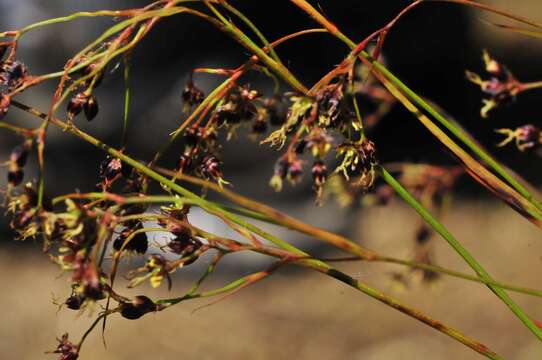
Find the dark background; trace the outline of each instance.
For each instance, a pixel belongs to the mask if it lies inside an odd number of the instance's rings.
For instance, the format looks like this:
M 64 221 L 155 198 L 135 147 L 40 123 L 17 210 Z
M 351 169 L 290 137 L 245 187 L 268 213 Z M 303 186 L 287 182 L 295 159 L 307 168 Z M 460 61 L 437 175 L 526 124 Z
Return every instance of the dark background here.
M 478 11 L 451 4 L 425 4 L 403 18 L 386 40 L 384 51 L 390 69 L 416 91 L 439 104 L 505 163 L 533 182 L 539 184 L 541 177 L 534 164 L 536 156 L 523 154 L 511 147 L 496 149 L 493 145 L 501 139 L 493 132 L 494 128 L 513 127 L 529 122 L 538 123 L 539 95 L 536 91 L 521 95 L 514 105 L 494 111 L 489 119 L 479 119 L 481 95 L 477 87 L 465 81 L 464 70 L 482 71 L 481 50 L 486 47 L 494 56 L 508 65 L 520 80 L 533 81 L 542 78 L 542 71 L 537 65 L 542 55 L 536 41 L 499 30 L 483 22 L 488 16 Z M 182 119 L 180 94 L 190 69 L 201 66 L 236 67 L 247 59 L 248 53 L 231 39 L 197 18 L 181 15 L 162 20 L 137 47 L 132 58 L 132 102 L 130 117 L 128 152 L 137 158 L 148 159 Z M 225 176 L 234 183 L 236 190 L 287 210 L 292 203 L 309 203 L 312 196 L 309 180 L 292 190 L 289 186 L 277 196 L 266 186 L 278 153 L 249 140 L 241 133 L 240 137 L 224 146 Z M 91 18 L 49 26 L 27 34 L 20 43 L 18 58 L 27 64 L 32 75 L 60 70 L 69 58 L 113 23 L 110 18 Z M 454 160 L 409 113 L 397 105 L 370 135 L 377 145 L 381 161 L 406 161 L 451 164 Z M 75 190 L 93 190 L 102 153 L 73 137 L 66 136 L 55 129 L 50 132 L 47 145 L 47 193 L 51 196 Z M 346 46 L 327 34 L 313 34 L 281 45 L 278 51 L 282 59 L 304 84 L 313 84 L 347 54 Z M 361 1 L 318 1 L 319 8 L 350 37 L 359 40 L 387 22 L 410 2 L 404 1 L 365 2 Z M 144 1 L 11 1 L 0 2 L 0 22 L 2 29 L 18 28 L 43 19 L 65 15 L 75 11 L 137 7 L 148 3 Z M 232 1 L 234 5 L 247 14 L 271 40 L 298 30 L 318 26 L 288 1 Z M 78 118 L 79 126 L 111 145 L 119 144 L 123 109 L 122 68 L 108 76 L 96 93 L 102 109 L 92 124 Z M 19 99 L 43 110 L 47 109 L 56 82 L 52 81 L 24 93 Z M 0 134 L 0 153 L 4 159 L 20 140 L 3 130 Z M 469 179 L 464 179 L 458 192 L 472 196 L 486 196 L 485 192 Z M 222 79 L 198 74 L 195 82 L 207 92 Z M 243 79 L 257 89 L 269 90 L 271 85 L 267 79 L 259 76 L 249 76 Z M 13 108 L 6 120 L 28 125 L 35 121 Z M 177 145 L 163 159 L 163 165 L 172 167 L 180 151 Z M 36 162 L 32 160 L 26 169 L 28 180 L 36 177 Z M 525 7 L 532 2 L 526 1 L 516 6 Z M 3 245 L 11 236 L 1 236 Z M 57 115 L 64 117 L 63 106 Z M 318 214 L 325 214 L 325 210 L 315 209 Z M 3 221 L 2 232 L 8 231 Z

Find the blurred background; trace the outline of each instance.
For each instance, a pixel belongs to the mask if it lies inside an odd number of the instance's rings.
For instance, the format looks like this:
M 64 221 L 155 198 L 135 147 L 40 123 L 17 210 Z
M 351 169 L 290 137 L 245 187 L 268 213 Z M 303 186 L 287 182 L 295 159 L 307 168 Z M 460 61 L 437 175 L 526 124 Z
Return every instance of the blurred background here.
M 91 335 L 83 353 L 82 359 L 156 359 L 190 358 L 284 359 L 478 359 L 476 354 L 440 334 L 371 299 L 322 276 L 294 269 L 286 269 L 222 302 L 193 313 L 204 301 L 190 303 L 132 322 L 112 317 L 106 333 L 107 349 L 102 346 L 99 331 Z M 498 158 L 539 188 L 542 178 L 537 155 L 521 153 L 512 147 L 498 148 L 494 146 L 501 139 L 492 129 L 539 123 L 541 92 L 522 93 L 513 105 L 495 110 L 488 120 L 479 118 L 481 95 L 479 89 L 465 80 L 464 70 L 482 71 L 481 53 L 483 48 L 507 65 L 521 81 L 542 80 L 542 42 L 503 31 L 486 23 L 507 21 L 475 10 L 451 4 L 426 4 L 404 17 L 386 40 L 384 51 L 389 68 L 416 91 L 438 103 Z M 196 67 L 236 67 L 246 61 L 247 52 L 228 37 L 198 19 L 181 15 L 162 20 L 133 53 L 128 154 L 147 160 L 179 125 L 182 90 L 190 70 Z M 321 207 L 315 206 L 309 176 L 295 188 L 288 186 L 278 195 L 267 184 L 279 153 L 250 140 L 241 132 L 238 138 L 223 144 L 224 177 L 234 184 L 234 191 L 257 199 L 315 225 L 338 232 L 380 252 L 404 258 L 410 257 L 418 221 L 416 214 L 397 200 L 385 207 L 341 209 L 330 199 Z M 69 276 L 60 274 L 40 251 L 40 244 L 15 242 L 5 219 L 0 220 L 0 280 L 3 286 L 0 306 L 5 311 L 0 326 L 0 355 L 6 359 L 37 359 L 56 346 L 54 338 L 67 330 L 76 340 L 92 320 L 85 315 L 78 317 L 67 310 L 58 311 L 51 299 L 69 296 Z M 414 278 L 406 287 L 393 281 L 391 274 L 402 269 L 390 265 L 351 263 L 340 265 L 346 271 L 478 339 L 509 359 L 537 359 L 542 357 L 542 347 L 485 287 L 444 277 L 428 285 Z M 443 221 L 473 254 L 498 279 L 540 289 L 542 245 L 539 231 L 467 177 L 462 177 L 456 189 L 454 201 Z M 25 35 L 19 46 L 18 56 L 33 75 L 59 71 L 69 58 L 113 24 L 109 18 L 93 18 L 49 26 Z M 448 165 L 455 161 L 410 114 L 397 105 L 371 132 L 382 162 L 406 161 Z M 103 154 L 75 138 L 51 128 L 47 149 L 46 189 L 49 196 L 94 189 Z M 276 51 L 304 84 L 313 84 L 348 53 L 344 45 L 326 34 L 315 34 L 284 44 Z M 149 1 L 4 0 L 0 1 L 0 29 L 5 30 L 82 10 L 117 9 L 145 6 Z M 409 1 L 366 2 L 319 0 L 319 8 L 352 39 L 362 39 L 397 14 Z M 108 76 L 95 94 L 100 102 L 100 114 L 91 124 L 79 118 L 77 125 L 114 147 L 120 144 L 124 98 L 121 68 Z M 230 2 L 248 15 L 271 40 L 316 25 L 288 1 L 269 2 L 239 0 Z M 265 267 L 260 258 L 243 256 L 227 261 L 214 278 L 213 286 Z M 542 2 L 534 0 L 496 0 L 483 2 L 541 22 Z M 56 84 L 53 80 L 21 95 L 19 100 L 47 110 Z M 469 272 L 467 268 L 439 237 L 434 239 L 436 263 Z M 299 235 L 269 227 L 274 232 L 317 255 L 331 254 L 326 247 Z M 205 259 L 176 277 L 174 292 L 181 293 L 210 259 Z M 542 301 L 527 296 L 512 295 L 534 319 L 542 319 Z M 0 159 L 5 159 L 20 140 L 5 131 L 0 132 Z M 198 74 L 194 82 L 207 93 L 222 79 Z M 248 76 L 245 81 L 269 94 L 272 85 L 266 77 Z M 194 221 L 216 232 L 227 232 L 224 226 L 196 213 Z M 35 120 L 12 108 L 7 120 L 30 126 Z M 181 150 L 180 144 L 164 157 L 163 166 L 173 167 Z M 27 181 L 36 177 L 35 158 L 25 168 Z M 162 290 L 137 289 L 158 296 L 169 296 Z M 0 186 L 5 187 L 5 167 L 1 167 Z

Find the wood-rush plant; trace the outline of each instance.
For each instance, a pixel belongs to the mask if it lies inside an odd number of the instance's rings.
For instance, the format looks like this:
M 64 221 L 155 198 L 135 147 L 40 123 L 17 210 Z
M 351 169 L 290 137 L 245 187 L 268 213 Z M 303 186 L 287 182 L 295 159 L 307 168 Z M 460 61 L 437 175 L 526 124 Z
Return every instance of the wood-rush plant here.
M 508 295 L 509 290 L 542 298 L 542 292 L 496 281 L 431 212 L 440 212 L 459 175 L 466 173 L 536 226 L 542 227 L 542 205 L 523 180 L 517 178 L 475 142 L 472 137 L 393 74 L 380 60 L 385 38 L 402 17 L 428 1 L 414 1 L 387 24 L 364 39 L 353 41 L 306 0 L 289 0 L 321 27 L 301 30 L 270 42 L 250 19 L 225 0 L 194 1 L 184 0 L 161 0 L 142 8 L 114 11 L 81 12 L 1 33 L 0 98 L 0 127 L 13 133 L 21 139 L 8 160 L 6 206 L 12 218 L 11 224 L 21 239 L 42 238 L 45 252 L 64 270 L 71 273 L 71 295 L 63 302 L 68 309 L 81 310 L 97 302 L 103 310 L 80 340 L 73 343 L 65 333 L 55 351 L 63 360 L 78 358 L 87 335 L 110 315 L 135 320 L 148 313 L 163 311 L 189 299 L 227 296 L 272 274 L 284 265 L 295 265 L 327 275 L 439 331 L 486 357 L 496 359 L 502 358 L 486 345 L 356 279 L 251 223 L 252 218 L 303 233 L 343 251 L 347 256 L 341 260 L 388 262 L 423 271 L 427 279 L 443 274 L 486 285 L 541 342 L 542 330 Z M 170 133 L 170 140 L 149 159 L 136 159 L 125 151 L 131 90 L 126 85 L 123 147 L 115 149 L 77 127 L 82 114 L 91 122 L 99 113 L 97 90 L 110 64 L 123 63 L 128 86 L 130 53 L 165 18 L 183 14 L 197 17 L 230 36 L 253 55 L 235 69 L 196 68 L 182 92 L 183 107 L 188 116 Z M 423 222 L 416 236 L 416 255 L 413 260 L 396 259 L 366 248 L 346 238 L 302 222 L 261 203 L 231 191 L 221 169 L 219 133 L 232 134 L 240 126 L 249 126 L 262 145 L 278 147 L 282 152 L 276 162 L 270 184 L 279 192 L 285 181 L 295 185 L 304 173 L 310 171 L 318 203 L 326 191 L 345 203 L 351 203 L 370 191 L 366 202 L 385 203 L 395 192 L 420 215 Z M 365 132 L 395 103 L 401 103 L 458 159 L 458 166 L 447 168 L 428 165 L 392 164 L 389 169 L 378 161 L 378 147 Z M 17 47 L 27 33 L 48 25 L 75 20 L 84 17 L 108 17 L 118 20 L 100 36 L 72 57 L 60 72 L 32 76 L 17 55 Z M 99 172 L 98 192 L 65 194 L 51 198 L 46 195 L 45 165 L 48 127 L 55 126 L 104 152 L 104 159 Z M 300 82 L 278 57 L 278 46 L 313 33 L 329 33 L 350 48 L 343 60 L 310 88 Z M 129 299 L 115 284 L 120 262 L 130 253 L 145 259 L 145 265 L 127 272 L 131 288 L 148 280 L 152 286 L 171 285 L 171 274 L 196 261 L 206 251 L 216 254 L 206 271 L 188 292 L 166 299 L 152 299 L 144 294 Z M 537 83 L 521 83 L 511 72 L 484 52 L 484 59 L 489 80 L 468 71 L 467 76 L 488 95 L 481 115 L 526 90 L 541 86 Z M 276 259 L 274 265 L 215 289 L 199 290 L 224 256 L 241 251 L 255 252 Z M 471 275 L 433 265 L 428 240 L 432 231 L 440 235 L 476 273 Z M 246 241 L 224 238 L 192 224 L 188 215 L 191 207 L 198 207 L 239 233 Z M 48 80 L 59 82 L 49 108 L 42 111 L 16 100 L 19 93 Z M 494 13 L 531 27 L 526 29 L 497 25 L 513 31 L 540 37 L 542 25 L 469 0 L 441 0 Z M 500 145 L 515 141 L 520 150 L 532 149 L 541 143 L 541 131 L 531 124 L 515 130 L 500 129 L 507 137 Z M 243 83 L 243 76 L 251 70 L 267 74 L 276 84 L 274 93 L 269 97 Z M 226 77 L 208 96 L 198 89 L 195 75 L 203 73 Z M 167 231 L 173 236 L 161 252 L 148 253 L 148 232 Z M 161 157 L 179 137 L 185 146 L 176 164 L 161 164 Z M 186 183 L 216 192 L 235 206 L 213 202 L 185 188 Z M 28 156 L 37 156 L 40 171 L 37 181 L 25 182 L 24 169 Z M 38 126 L 18 127 L 9 122 L 21 110 L 37 117 Z M 377 104 L 375 112 L 367 112 L 364 107 L 366 100 Z M 150 193 L 150 183 L 159 183 L 162 193 Z M 372 192 L 376 178 L 384 183 Z M 333 158 L 339 159 L 335 167 L 329 166 Z M 150 211 L 157 204 L 161 212 Z M 146 227 L 150 221 L 158 225 Z

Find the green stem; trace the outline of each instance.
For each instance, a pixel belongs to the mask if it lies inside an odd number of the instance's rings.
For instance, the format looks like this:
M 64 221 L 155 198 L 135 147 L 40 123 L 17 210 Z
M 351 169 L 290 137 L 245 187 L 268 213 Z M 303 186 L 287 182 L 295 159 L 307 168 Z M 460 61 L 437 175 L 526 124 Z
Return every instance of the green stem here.
M 130 76 L 130 65 L 128 55 L 124 56 L 124 77 L 125 91 L 124 110 L 123 129 L 122 134 L 122 138 L 121 143 L 123 149 L 126 145 L 127 141 L 127 133 L 129 113 L 130 101 L 130 82 L 129 84 Z
M 283 64 L 282 63 L 278 55 L 275 51 L 273 47 L 271 47 L 269 42 L 262 32 L 257 28 L 253 22 L 249 19 L 240 11 L 236 8 L 231 5 L 226 1 L 221 1 L 219 4 L 230 12 L 236 16 L 248 26 L 254 33 L 258 37 L 265 47 L 269 49 L 270 56 L 279 64 Z
M 486 280 L 488 286 L 511 310 L 539 340 L 542 340 L 542 330 L 536 326 L 533 322 L 514 301 L 510 298 L 508 294 L 499 287 L 489 283 L 493 281 L 491 277 L 485 270 L 476 260 L 432 214 L 428 211 L 383 167 L 379 165 L 378 169 L 384 181 L 394 189 L 427 223 L 449 243 L 449 244 L 467 263 L 479 276 L 481 279 Z
M 336 259 L 333 261 L 357 261 L 380 262 L 389 263 L 406 266 L 417 269 L 430 271 L 484 284 L 489 284 L 497 286 L 501 288 L 524 294 L 538 297 L 542 297 L 542 291 L 525 287 L 493 280 L 489 281 L 480 278 L 476 276 L 457 271 L 439 266 L 416 262 L 409 260 L 405 260 L 378 254 L 374 254 L 372 259 L 364 259 L 359 257 L 343 258 Z M 171 196 L 161 196 L 149 195 L 142 197 L 141 196 L 122 198 L 121 204 L 154 203 L 158 204 L 163 203 L 190 204 L 197 206 L 193 200 Z M 248 217 L 257 220 L 276 225 L 286 226 L 265 215 L 254 211 L 239 207 L 225 205 L 220 203 L 210 202 L 215 206 L 220 208 L 225 211 Z M 108 198 L 102 193 L 88 193 L 84 194 L 76 194 L 56 197 L 51 201 L 56 204 L 68 198 L 91 199 L 103 199 Z M 137 214 L 120 217 L 117 221 L 121 222 L 135 220 L 154 220 L 159 219 L 164 215 L 156 214 Z M 115 213 L 118 207 L 115 206 L 110 209 L 110 213 Z M 310 258 L 322 261 L 331 261 L 315 258 Z
M 263 49 L 258 46 L 248 37 L 230 22 L 222 16 L 210 2 L 206 1 L 205 3 L 222 22 L 224 26 L 221 30 L 229 34 L 230 35 L 255 55 L 267 66 L 284 79 L 294 90 L 305 94 L 308 90 L 285 66 L 280 63 L 278 63 L 266 53 Z

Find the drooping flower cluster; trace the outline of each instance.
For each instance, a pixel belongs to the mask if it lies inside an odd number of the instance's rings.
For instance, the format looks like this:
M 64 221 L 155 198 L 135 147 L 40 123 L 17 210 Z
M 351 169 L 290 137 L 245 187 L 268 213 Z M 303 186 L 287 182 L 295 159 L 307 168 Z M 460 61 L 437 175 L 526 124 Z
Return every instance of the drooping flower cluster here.
M 354 186 L 362 189 L 361 193 L 365 192 L 372 187 L 375 178 L 376 154 L 374 143 L 363 134 L 359 121 L 352 108 L 354 94 L 347 90 L 351 88 L 346 77 L 342 76 L 317 90 L 314 97 L 302 96 L 292 96 L 290 109 L 282 127 L 274 132 L 262 142 L 280 147 L 284 146 L 290 136 L 290 144 L 285 153 L 278 161 L 275 166 L 275 171 L 270 183 L 277 191 L 281 189 L 284 178 L 294 185 L 299 182 L 304 171 L 303 166 L 305 161 L 301 158 L 306 151 L 313 159 L 311 170 L 313 186 L 319 202 L 323 193 L 324 186 L 330 173 L 339 173 L 343 175 Z M 341 160 L 339 165 L 331 172 L 325 162 L 327 155 L 333 151 Z

